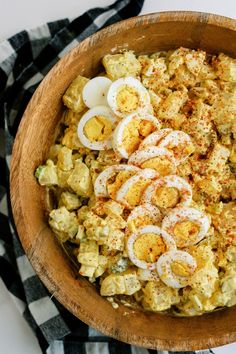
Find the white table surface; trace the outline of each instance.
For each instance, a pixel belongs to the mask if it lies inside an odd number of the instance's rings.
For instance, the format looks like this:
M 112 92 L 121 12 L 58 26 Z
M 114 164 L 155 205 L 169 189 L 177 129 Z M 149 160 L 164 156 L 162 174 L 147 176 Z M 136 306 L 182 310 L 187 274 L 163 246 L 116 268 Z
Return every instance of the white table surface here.
M 68 0 L 64 1 L 52 0 L 42 0 L 38 1 L 30 0 L 0 0 L 1 9 L 0 14 L 0 41 L 10 36 L 23 29 L 35 27 L 44 23 L 66 17 L 74 17 L 82 13 L 92 7 L 110 5 L 114 0 Z M 23 309 L 22 304 L 18 302 L 17 305 L 9 295 L 3 283 L 0 278 L 0 354 L 42 354 L 36 339 L 31 330 L 20 314 L 19 308 Z M 189 10 L 215 13 L 236 19 L 236 0 L 145 0 L 142 14 L 159 11 L 178 10 Z M 225 346 L 213 349 L 216 354 L 236 354 L 236 343 Z

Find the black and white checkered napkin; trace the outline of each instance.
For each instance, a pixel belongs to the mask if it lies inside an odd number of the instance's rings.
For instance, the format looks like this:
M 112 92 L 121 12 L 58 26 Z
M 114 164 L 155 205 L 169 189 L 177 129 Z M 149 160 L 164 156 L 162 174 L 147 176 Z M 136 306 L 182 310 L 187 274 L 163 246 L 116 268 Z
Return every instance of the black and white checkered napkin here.
M 22 314 L 36 334 L 43 352 L 49 354 L 60 354 L 64 353 L 77 354 L 138 354 L 157 353 L 157 351 L 140 348 L 116 341 L 99 333 L 76 318 L 64 308 L 50 295 L 33 270 L 20 244 L 12 217 L 9 198 L 9 166 L 13 141 L 23 113 L 29 100 L 40 82 L 53 65 L 69 50 L 85 38 L 101 28 L 113 23 L 139 14 L 143 4 L 144 0 L 118 0 L 113 5 L 103 8 L 95 8 L 72 20 L 65 19 L 50 23 L 32 30 L 21 32 L 0 44 L 0 275 L 14 300 L 18 304 L 17 298 L 24 302 Z

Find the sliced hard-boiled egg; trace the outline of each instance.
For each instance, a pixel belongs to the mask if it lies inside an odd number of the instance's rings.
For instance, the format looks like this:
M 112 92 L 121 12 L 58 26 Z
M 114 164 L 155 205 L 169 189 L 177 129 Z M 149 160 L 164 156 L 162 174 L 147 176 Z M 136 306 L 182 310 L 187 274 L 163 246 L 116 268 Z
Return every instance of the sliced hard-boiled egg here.
M 160 256 L 156 264 L 157 271 L 161 279 L 167 286 L 178 289 L 187 286 L 189 281 L 190 276 L 193 274 L 197 266 L 195 259 L 188 253 L 183 251 L 177 250 L 170 250 Z
M 142 149 L 149 146 L 155 146 L 159 144 L 159 142 L 171 132 L 173 131 L 173 130 L 169 128 L 164 128 L 166 129 L 161 129 L 157 131 L 155 131 L 147 136 L 141 143 L 139 147 L 141 149 Z
M 173 250 L 177 249 L 175 243 L 172 237 L 158 226 L 151 225 L 147 225 L 131 235 L 127 241 L 127 249 L 128 255 L 131 261 L 138 267 L 142 269 L 146 269 L 153 270 L 156 268 L 156 261 L 161 255 L 167 251 Z
M 97 198 L 98 197 L 109 197 L 108 184 L 109 180 L 116 177 L 119 173 L 124 172 L 127 174 L 128 178 L 137 173 L 137 172 L 141 170 L 139 168 L 134 166 L 124 165 L 120 164 L 122 165 L 113 165 L 107 168 L 100 173 L 96 179 L 94 185 L 94 192 Z M 119 188 L 122 184 L 121 177 L 120 180 L 120 184 L 117 182 L 116 188 Z M 110 185 L 115 183 L 115 179 L 112 184 L 111 182 Z
M 177 246 L 181 248 L 186 247 L 193 245 L 197 243 L 205 237 L 209 229 L 210 225 L 209 218 L 205 214 L 198 210 L 193 208 L 185 207 L 177 207 L 170 212 L 162 221 L 162 228 L 170 234 L 175 240 Z
M 129 233 L 129 231 L 133 232 L 137 229 L 145 225 L 151 224 L 155 224 L 161 221 L 161 214 L 159 210 L 156 206 L 146 203 L 145 203 L 134 208 L 129 215 L 127 219 L 127 230 Z
M 161 177 L 163 176 L 175 173 L 176 169 L 176 165 L 175 160 L 173 153 L 164 148 L 160 148 L 156 146 L 150 146 L 136 151 L 129 157 L 128 164 L 134 165 L 138 166 L 142 168 L 151 168 L 157 171 Z
M 78 125 L 77 132 L 80 142 L 86 147 L 93 150 L 104 150 L 111 149 L 112 145 L 112 134 L 114 127 L 117 122 L 115 117 L 110 109 L 106 106 L 97 106 L 92 108 L 85 113 L 80 120 Z
M 173 208 L 177 206 L 188 206 L 192 201 L 192 191 L 191 187 L 188 182 L 184 179 L 176 175 L 169 175 L 156 180 L 149 185 L 145 191 L 142 197 L 142 202 L 150 203 L 160 208 Z
M 172 151 L 178 164 L 182 163 L 193 153 L 195 149 L 190 137 L 190 136 L 182 131 L 177 131 L 177 130 L 169 133 L 162 139 L 158 145 L 160 147 L 164 147 Z
M 126 170 L 128 169 L 121 171 L 114 177 L 116 178 L 112 178 L 108 181 L 107 186 L 108 194 L 111 199 L 116 200 L 116 198 L 117 192 L 124 183 L 130 178 L 136 174 L 136 171 L 134 170 Z
M 107 105 L 107 93 L 109 88 L 112 83 L 112 81 L 106 77 L 98 76 L 88 81 L 85 85 L 83 89 L 82 94 L 83 100 L 86 106 L 90 108 L 101 105 Z
M 122 204 L 128 209 L 132 209 L 141 203 L 140 202 L 143 193 L 148 186 L 152 181 L 154 179 L 158 177 L 158 175 L 156 171 L 151 169 L 144 169 L 128 179 L 122 185 L 118 190 L 116 194 L 116 201 L 120 202 Z
M 160 123 L 157 118 L 151 115 L 146 113 L 142 114 L 138 114 L 134 113 L 135 114 L 131 114 L 119 122 L 114 132 L 113 137 L 113 149 L 121 156 L 126 159 L 136 150 L 137 150 L 142 140 L 151 133 L 157 129 L 160 129 Z
M 132 77 L 127 77 L 125 78 L 121 78 L 113 82 L 109 88 L 107 95 L 107 100 L 108 104 L 116 115 L 122 117 L 126 116 L 131 113 L 146 110 L 150 104 L 150 98 L 149 94 L 147 90 L 140 81 Z

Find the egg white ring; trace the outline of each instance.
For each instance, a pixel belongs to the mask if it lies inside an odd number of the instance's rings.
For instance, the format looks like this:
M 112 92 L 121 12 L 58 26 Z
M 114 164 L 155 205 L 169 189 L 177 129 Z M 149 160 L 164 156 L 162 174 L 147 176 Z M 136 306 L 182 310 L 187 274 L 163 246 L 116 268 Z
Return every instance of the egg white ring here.
M 210 222 L 208 217 L 200 211 L 196 209 L 187 207 L 178 207 L 174 209 L 163 219 L 162 224 L 162 228 L 168 232 L 175 239 L 174 228 L 176 224 L 176 223 L 181 222 L 188 220 L 195 223 L 199 225 L 199 231 L 197 236 L 192 241 L 191 239 L 187 242 L 185 243 L 185 247 L 193 245 L 197 243 L 204 238 L 210 227 Z
M 146 216 L 150 216 L 152 219 L 152 221 L 154 224 L 159 222 L 161 219 L 161 214 L 159 208 L 151 204 L 147 203 L 145 203 L 134 208 L 129 215 L 127 219 L 127 225 L 126 232 L 129 232 L 129 223 L 134 220 L 140 217 Z
M 121 165 L 113 165 L 107 168 L 100 173 L 97 177 L 94 184 L 94 192 L 96 197 L 109 197 L 109 195 L 107 189 L 107 183 L 109 179 L 110 178 L 121 171 L 133 171 L 137 172 L 141 170 L 138 167 L 119 164 Z
M 187 206 L 191 204 L 192 200 L 192 189 L 188 182 L 184 179 L 176 175 L 169 175 L 158 179 L 150 184 L 145 191 L 142 197 L 142 198 L 141 202 L 145 203 L 152 203 L 152 199 L 153 195 L 159 187 L 171 187 L 176 188 L 179 192 L 181 196 L 180 203 L 179 201 L 178 206 Z
M 160 221 L 161 217 L 161 215 L 160 211 L 157 207 L 153 205 L 148 203 L 144 203 L 144 204 L 138 206 L 133 209 L 127 219 L 127 223 L 128 223 L 133 220 L 134 220 L 140 216 L 149 215 L 151 215 L 155 221 L 156 222 Z
M 139 149 L 141 149 L 145 148 L 149 146 L 155 146 L 164 138 L 171 132 L 173 131 L 173 130 L 169 128 L 165 128 L 158 131 L 155 131 L 147 136 L 141 143 L 139 147 Z
M 83 100 L 86 106 L 90 108 L 100 105 L 107 105 L 107 100 L 106 98 L 108 90 L 112 82 L 109 78 L 99 76 L 91 79 L 86 83 L 82 91 L 82 94 Z
M 137 166 L 141 166 L 142 163 L 150 159 L 161 156 L 165 156 L 172 164 L 174 167 L 174 171 L 176 168 L 176 164 L 175 159 L 173 153 L 168 150 L 165 148 L 160 148 L 156 146 L 149 146 L 141 150 L 137 150 L 132 154 L 130 156 L 128 162 L 128 164 L 136 165 Z
M 132 263 L 133 263 L 138 267 L 142 269 L 146 269 L 153 270 L 156 268 L 156 262 L 151 263 L 149 262 L 144 261 L 137 258 L 134 251 L 134 244 L 135 242 L 141 235 L 149 233 L 156 234 L 157 236 L 161 236 L 169 251 L 170 250 L 176 250 L 176 245 L 174 239 L 166 232 L 159 227 L 154 225 L 148 225 L 140 229 L 135 233 L 134 233 L 128 238 L 127 243 L 127 249 L 128 255 Z
M 78 124 L 77 131 L 78 136 L 81 143 L 86 147 L 92 150 L 104 150 L 111 149 L 112 147 L 112 136 L 108 139 L 103 141 L 95 142 L 90 141 L 85 135 L 84 131 L 84 127 L 85 125 L 88 121 L 96 116 L 100 115 L 105 117 L 109 120 L 110 120 L 114 128 L 114 126 L 117 121 L 113 113 L 108 106 L 97 106 L 90 109 L 83 115 Z
M 156 263 L 157 271 L 161 279 L 166 285 L 171 287 L 174 288 L 181 288 L 187 286 L 189 277 L 183 276 L 179 276 L 175 274 L 173 274 L 171 267 L 171 263 L 175 261 L 180 261 L 185 263 L 189 266 L 189 270 L 190 270 L 192 274 L 195 270 L 197 266 L 196 260 L 188 253 L 183 251 L 177 250 L 172 250 L 167 252 L 160 256 L 160 257 Z
M 126 127 L 131 121 L 136 119 L 141 120 L 145 120 L 153 123 L 153 125 L 157 128 L 155 129 L 160 129 L 160 123 L 157 119 L 157 118 L 151 115 L 146 113 L 142 114 L 132 113 L 119 122 L 119 123 L 115 129 L 113 135 L 113 139 L 112 143 L 114 151 L 120 155 L 122 157 L 128 159 L 129 155 L 125 148 L 123 146 L 123 137 L 124 131 Z
M 132 209 L 132 206 L 126 201 L 125 197 L 128 192 L 130 187 L 141 179 L 153 179 L 158 177 L 158 173 L 155 170 L 146 168 L 142 170 L 124 182 L 123 184 L 118 190 L 116 194 L 116 200 L 125 206 L 130 209 Z
M 107 100 L 108 104 L 113 111 L 117 116 L 122 117 L 126 116 L 131 113 L 128 113 L 120 112 L 116 99 L 119 92 L 119 88 L 123 86 L 128 86 L 137 90 L 141 103 L 142 107 L 139 107 L 135 112 L 143 111 L 150 103 L 150 96 L 146 88 L 144 87 L 140 81 L 133 77 L 124 77 L 126 78 L 122 78 L 118 79 L 112 83 L 108 91 L 107 96 Z
M 184 276 L 180 276 L 173 273 L 171 267 L 171 263 L 175 261 L 179 261 L 183 262 L 188 265 L 189 269 L 192 273 L 194 272 L 197 266 L 195 259 L 188 253 L 183 251 L 177 250 L 171 250 L 161 255 L 157 261 L 156 264 L 157 271 L 161 279 L 167 286 L 178 289 L 178 288 L 182 288 L 188 285 L 188 281 L 189 277 Z
M 182 131 L 172 131 L 163 138 L 158 145 L 160 147 L 164 147 L 168 149 L 168 146 L 170 143 L 176 147 L 181 143 L 182 145 L 184 142 L 185 146 L 192 145 L 192 142 L 190 136 Z M 177 164 L 183 163 L 189 156 L 189 154 L 188 154 L 184 156 L 183 155 L 179 156 L 175 156 Z M 173 151 L 174 155 L 175 155 L 175 151 L 173 148 Z

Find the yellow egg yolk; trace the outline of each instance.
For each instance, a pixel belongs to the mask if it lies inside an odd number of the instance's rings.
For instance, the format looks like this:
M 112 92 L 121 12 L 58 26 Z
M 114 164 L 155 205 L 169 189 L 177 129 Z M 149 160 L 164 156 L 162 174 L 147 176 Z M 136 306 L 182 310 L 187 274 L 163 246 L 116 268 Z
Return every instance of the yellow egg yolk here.
M 192 274 L 192 270 L 190 269 L 189 265 L 183 262 L 179 261 L 173 261 L 171 264 L 171 269 L 174 274 L 178 276 L 181 276 L 186 277 L 191 275 Z
M 155 127 L 152 122 L 145 120 L 137 119 L 133 119 L 132 121 L 128 123 L 124 129 L 122 140 L 122 144 L 127 152 L 131 154 L 138 149 L 139 145 L 143 139 L 155 130 Z
M 127 152 L 130 154 L 132 154 L 138 147 L 141 141 L 141 136 L 140 138 L 138 129 L 139 125 L 139 120 L 137 119 L 135 119 L 128 123 L 124 129 L 122 140 L 122 144 Z
M 156 128 L 153 123 L 153 122 L 143 119 L 142 119 L 139 124 L 139 133 L 141 136 L 145 138 L 146 137 L 153 132 Z
M 174 232 L 175 238 L 176 243 L 178 247 L 185 247 L 187 241 L 188 244 L 189 240 L 194 240 L 198 234 L 199 232 L 199 225 L 191 221 L 187 220 L 185 221 L 179 222 L 175 224 L 173 232 Z
M 112 123 L 107 117 L 98 115 L 99 116 L 95 116 L 88 121 L 85 125 L 84 128 L 84 132 L 86 136 L 91 142 L 95 142 L 107 140 L 107 138 L 111 135 L 112 131 Z
M 139 94 L 134 88 L 130 86 L 124 85 L 119 91 L 117 95 L 116 100 L 118 110 L 122 113 L 128 113 L 126 114 L 133 112 L 138 109 L 140 98 Z
M 185 142 L 181 143 L 176 146 L 177 145 L 173 143 L 173 144 L 170 143 L 165 147 L 169 150 L 171 150 L 176 158 L 181 158 L 181 156 L 189 155 L 193 153 L 195 151 L 195 147 L 192 145 L 187 145 L 187 147 Z
M 139 205 L 142 195 L 144 192 L 144 191 L 148 186 L 151 182 L 151 180 L 147 179 L 142 179 L 132 185 L 129 189 L 125 197 L 126 200 L 131 207 L 135 207 L 135 206 Z
M 118 190 L 122 185 L 122 184 L 136 173 L 135 171 L 121 171 L 116 175 L 114 176 L 108 181 L 107 186 L 107 190 L 109 195 L 111 199 L 115 199 L 116 198 L 116 194 Z
M 157 206 L 163 208 L 172 208 L 176 206 L 178 204 L 179 200 L 179 190 L 173 187 L 159 187 L 155 192 L 155 193 L 152 198 L 152 203 Z
M 161 156 L 159 157 L 155 157 L 147 160 L 141 164 L 141 167 L 144 168 L 148 168 L 155 169 L 160 175 L 161 176 L 165 176 L 173 173 L 174 171 L 174 166 L 165 156 Z
M 147 234 L 140 235 L 137 239 L 134 244 L 134 250 L 135 256 L 139 259 L 148 262 L 152 262 L 150 263 L 156 262 L 160 255 L 166 252 L 167 248 L 162 238 L 162 237 L 152 233 L 145 233 Z

